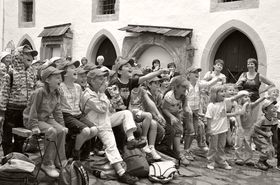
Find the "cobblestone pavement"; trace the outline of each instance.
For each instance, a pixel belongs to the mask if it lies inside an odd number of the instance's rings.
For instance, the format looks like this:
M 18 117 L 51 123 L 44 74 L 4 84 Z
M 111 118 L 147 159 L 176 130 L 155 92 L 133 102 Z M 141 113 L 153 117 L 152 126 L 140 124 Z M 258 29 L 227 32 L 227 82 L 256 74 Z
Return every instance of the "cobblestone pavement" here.
M 233 169 L 231 170 L 227 170 L 216 168 L 214 170 L 210 170 L 206 168 L 206 159 L 200 151 L 197 148 L 193 147 L 193 153 L 196 154 L 196 159 L 189 166 L 185 167 L 180 167 L 179 172 L 189 177 L 183 177 L 177 176 L 168 184 L 171 185 L 235 185 L 280 185 L 280 171 L 278 171 L 274 168 L 266 172 L 260 170 L 253 167 L 243 166 L 239 166 L 234 164 L 234 156 L 232 150 L 227 154 L 227 158 L 228 162 L 232 165 Z M 96 178 L 90 174 L 90 185 L 124 185 L 116 181 L 107 181 L 101 180 Z M 58 183 L 54 180 L 47 177 L 41 172 L 39 174 L 40 185 L 57 185 Z M 149 185 L 152 183 L 146 179 L 142 179 L 136 184 L 141 185 L 145 184 Z M 38 158 L 40 154 L 31 154 L 30 158 Z M 268 162 L 275 167 L 276 160 L 274 159 Z M 255 162 L 257 159 L 257 154 L 255 151 L 254 160 Z M 0 151 L 0 156 L 2 156 L 2 151 Z M 153 183 L 158 184 L 160 183 Z

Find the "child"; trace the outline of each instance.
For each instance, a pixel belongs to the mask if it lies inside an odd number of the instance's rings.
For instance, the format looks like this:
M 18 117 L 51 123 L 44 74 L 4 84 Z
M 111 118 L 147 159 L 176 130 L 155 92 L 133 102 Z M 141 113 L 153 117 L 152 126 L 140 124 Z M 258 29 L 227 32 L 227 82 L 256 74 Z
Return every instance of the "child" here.
M 98 129 L 97 135 L 101 140 L 106 148 L 105 152 L 108 159 L 118 175 L 119 181 L 130 184 L 133 184 L 138 181 L 138 178 L 133 176 L 129 175 L 121 165 L 122 161 L 123 161 L 117 148 L 115 139 L 114 135 L 112 131 L 112 124 L 110 116 L 110 102 L 104 92 L 105 92 L 108 82 L 108 72 L 97 68 L 90 71 L 87 75 L 87 80 L 89 85 L 84 92 L 82 99 L 81 106 L 84 110 L 85 118 L 95 123 Z M 128 136 L 128 142 L 134 142 L 133 131 L 135 131 L 137 127 L 133 123 L 133 118 L 131 117 L 132 121 L 127 119 L 125 124 L 126 132 Z
M 210 99 L 211 103 L 208 105 L 207 110 L 205 117 L 207 118 L 207 131 L 210 135 L 210 141 L 209 150 L 207 156 L 208 161 L 207 168 L 214 169 L 216 164 L 225 169 L 230 170 L 233 168 L 226 162 L 225 157 L 224 149 L 226 142 L 226 136 L 228 129 L 227 116 L 226 112 L 227 108 L 227 104 L 229 101 L 233 101 L 245 95 L 244 91 L 239 95 L 229 98 L 225 99 L 225 86 L 221 85 L 217 85 L 210 88 Z
M 185 140 L 184 147 L 186 158 L 189 160 L 194 160 L 193 156 L 190 150 L 191 145 L 194 138 L 194 136 L 197 140 L 197 143 L 200 148 L 203 152 L 207 152 L 208 148 L 206 142 L 206 136 L 204 123 L 201 119 L 202 110 L 199 108 L 201 108 L 200 101 L 200 89 L 204 87 L 209 87 L 215 84 L 219 81 L 220 81 L 220 78 L 214 78 L 210 81 L 208 82 L 204 80 L 202 81 L 199 80 L 199 72 L 201 72 L 201 68 L 191 67 L 187 69 L 187 78 L 190 82 L 189 91 L 187 95 L 188 100 L 188 104 L 190 108 L 192 113 L 190 115 L 189 120 L 184 121 L 185 132 L 184 136 Z
M 264 97 L 258 98 L 255 102 L 251 102 L 250 97 L 250 93 L 247 91 L 241 91 L 245 93 L 245 95 L 240 100 L 240 106 L 241 104 L 240 113 L 240 118 L 241 128 L 243 128 L 236 131 L 238 131 L 237 136 L 238 134 L 239 139 L 236 146 L 236 158 L 237 156 L 236 164 L 241 165 L 246 164 L 250 166 L 254 165 L 251 161 L 251 160 L 253 156 L 253 152 L 251 148 L 252 140 L 252 136 L 254 129 L 254 120 L 253 116 L 255 111 L 257 111 L 257 109 L 256 109 L 261 102 L 266 99 Z M 245 154 L 245 152 L 249 154 L 249 156 L 243 157 L 241 156 Z M 245 147 L 245 151 L 242 152 L 243 145 Z M 240 94 L 241 90 L 237 93 Z
M 208 71 L 205 75 L 203 79 L 207 81 L 211 81 L 212 79 L 216 77 L 217 79 L 217 77 L 223 80 L 218 83 L 219 84 L 221 85 L 226 83 L 226 76 L 222 73 L 221 72 L 223 68 L 224 64 L 224 61 L 220 59 L 216 59 L 214 62 L 214 67 L 213 65 L 214 70 L 212 71 Z
M 80 150 L 83 144 L 88 140 L 94 137 L 97 133 L 97 129 L 94 124 L 89 121 L 83 117 L 79 106 L 80 104 L 80 99 L 82 94 L 82 90 L 79 84 L 74 83 L 77 79 L 77 75 L 76 68 L 80 65 L 79 61 L 74 61 L 72 62 L 66 62 L 63 67 L 64 72 L 63 77 L 63 81 L 60 85 L 61 99 L 61 108 L 63 115 L 65 125 L 69 130 L 70 137 L 76 134 L 74 147 L 72 150 L 72 156 L 74 160 L 82 160 L 86 159 L 89 155 L 89 149 L 87 154 L 81 158 Z
M 169 77 L 170 81 L 173 77 L 180 75 L 179 72 L 176 71 L 176 64 L 173 62 L 169 63 L 168 63 L 167 67 L 169 70 Z
M 87 73 L 88 71 L 81 67 L 78 67 L 76 71 L 78 75 L 77 80 L 75 82 L 81 86 L 82 90 L 83 91 L 84 91 L 88 84 L 87 83 Z
M 157 71 L 147 74 L 138 78 L 132 78 L 132 67 L 135 63 L 133 59 L 127 60 L 123 58 L 118 58 L 115 65 L 113 67 L 114 70 L 117 74 L 117 78 L 111 81 L 109 85 L 109 87 L 114 86 L 116 86 L 118 90 L 117 91 L 121 97 L 123 103 L 117 104 L 119 105 L 114 105 L 117 112 L 123 110 L 128 109 L 129 107 L 130 98 L 131 92 L 133 88 L 137 87 L 144 82 L 153 78 L 161 74 L 166 71 L 168 70 L 164 69 L 161 69 Z M 125 140 L 123 132 L 121 128 L 117 127 L 113 128 L 115 135 L 116 133 L 116 138 L 118 146 L 118 148 L 122 150 Z M 112 98 L 108 92 L 107 90 L 107 95 L 110 99 Z
M 65 148 L 65 137 L 68 131 L 68 129 L 64 126 L 64 122 L 63 117 L 60 106 L 60 97 L 58 89 L 61 82 L 61 74 L 63 71 L 50 66 L 43 70 L 42 71 L 42 80 L 45 84 L 44 87 L 39 88 L 35 90 L 30 99 L 26 108 L 23 113 L 24 126 L 29 129 L 32 130 L 33 134 L 45 133 L 45 136 L 47 139 L 48 144 L 45 152 L 45 156 L 41 169 L 49 176 L 55 178 L 59 177 L 59 173 L 55 167 L 60 167 L 59 159 L 58 159 L 55 145 L 50 141 L 54 141 L 56 143 L 60 159 L 64 162 L 66 161 Z
M 277 102 L 275 101 L 267 100 L 263 102 L 262 109 L 262 110 L 264 114 L 257 122 L 254 127 L 254 132 L 252 136 L 254 142 L 256 146 L 256 150 L 260 152 L 260 157 L 258 162 L 256 165 L 259 169 L 263 170 L 267 170 L 272 167 L 272 166 L 267 163 L 267 160 L 272 158 L 274 155 L 274 150 L 271 139 L 272 134 L 271 129 L 271 128 L 277 120 L 276 121 L 277 113 L 277 109 L 275 105 Z
M 84 56 L 81 60 L 81 65 L 82 63 L 81 67 L 83 67 L 87 65 L 88 61 L 89 60 L 85 57 Z
M 27 45 L 25 45 L 17 48 L 14 54 L 14 59 L 12 63 L 13 69 L 9 71 L 10 76 L 9 95 L 8 103 L 7 104 L 7 108 L 5 112 L 5 118 L 3 128 L 3 139 L 2 144 L 4 155 L 6 155 L 11 152 L 17 152 L 22 153 L 23 144 L 25 139 L 19 136 L 12 134 L 12 128 L 17 127 L 23 127 L 23 111 L 26 107 L 28 100 L 35 89 L 36 79 L 35 74 L 31 70 L 30 66 L 32 62 L 34 57 L 37 56 L 38 52 L 32 49 Z
M 149 112 L 145 112 L 144 107 L 145 103 L 147 107 L 151 108 L 153 103 L 150 99 L 146 91 L 141 87 L 137 87 L 131 90 L 129 109 L 132 113 L 134 117 L 134 119 L 142 129 L 142 133 L 141 138 L 147 142 L 147 145 L 141 149 L 145 152 L 145 153 L 150 154 L 154 160 L 160 160 L 161 156 L 156 152 L 155 147 L 155 143 L 157 132 L 157 123 L 154 121 L 152 121 L 152 114 Z M 133 73 L 132 77 L 134 78 L 139 77 L 143 75 L 141 71 L 137 70 L 135 70 L 131 73 Z
M 183 132 L 182 117 L 183 111 L 186 112 L 190 112 L 188 105 L 186 93 L 189 85 L 188 81 L 184 77 L 180 75 L 173 78 L 172 81 L 171 85 L 172 89 L 165 94 L 164 97 L 162 105 L 162 110 L 167 124 L 166 131 L 172 133 L 170 136 L 169 141 L 169 145 L 170 149 L 171 149 L 173 145 L 173 150 L 179 157 L 183 165 L 187 165 L 190 163 L 189 162 L 186 158 L 182 152 L 180 148 L 180 142 Z

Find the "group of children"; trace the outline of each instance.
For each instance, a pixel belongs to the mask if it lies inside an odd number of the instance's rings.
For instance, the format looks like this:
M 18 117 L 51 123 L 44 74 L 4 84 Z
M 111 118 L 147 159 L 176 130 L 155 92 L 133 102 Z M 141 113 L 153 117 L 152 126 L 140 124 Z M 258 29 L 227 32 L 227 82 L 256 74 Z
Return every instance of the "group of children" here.
M 42 170 L 51 177 L 58 177 L 60 166 L 58 156 L 55 152 L 57 148 L 61 162 L 66 162 L 66 137 L 70 135 L 74 142 L 70 155 L 75 160 L 83 160 L 87 158 L 90 152 L 82 152 L 82 146 L 97 136 L 101 140 L 106 156 L 118 175 L 121 182 L 132 184 L 138 181 L 137 177 L 128 174 L 122 164 L 122 152 L 125 145 L 129 149 L 140 148 L 155 161 L 162 160 L 156 148 L 164 143 L 167 147 L 183 165 L 188 165 L 194 158 L 190 148 L 194 137 L 197 141 L 198 147 L 207 154 L 208 163 L 206 168 L 213 169 L 217 166 L 227 169 L 232 169 L 225 159 L 224 150 L 226 143 L 233 146 L 236 150 L 237 163 L 242 165 L 249 162 L 252 157 L 252 143 L 254 142 L 261 155 L 257 167 L 264 170 L 270 167 L 266 160 L 274 156 L 271 136 L 279 135 L 277 117 L 276 101 L 280 92 L 275 88 L 270 89 L 267 98 L 261 98 L 254 102 L 250 102 L 250 94 L 246 91 L 238 91 L 234 84 L 225 84 L 225 76 L 220 73 L 210 74 L 203 80 L 199 80 L 200 68 L 190 67 L 185 74 L 178 74 L 175 63 L 168 64 L 167 69 L 160 68 L 160 60 L 154 60 L 152 69 L 143 71 L 137 65 L 135 60 L 118 57 L 112 70 L 102 65 L 105 57 L 97 56 L 96 65 L 88 64 L 86 57 L 79 61 L 65 60 L 59 57 L 54 57 L 47 61 L 32 60 L 38 53 L 26 45 L 16 49 L 13 53 L 1 52 L 0 73 L 1 78 L 0 87 L 0 116 L 2 143 L 3 150 L 5 155 L 13 151 L 22 152 L 23 138 L 14 135 L 14 144 L 12 140 L 12 128 L 25 126 L 35 134 L 44 133 L 49 142 L 54 141 L 56 145 L 50 144 L 45 153 L 45 159 L 42 165 Z M 262 109 L 264 115 L 255 123 L 251 121 L 251 115 L 263 100 Z M 217 60 L 214 66 L 215 70 L 220 72 L 224 64 L 222 60 Z M 278 141 L 274 138 L 275 146 L 279 148 Z M 184 150 L 180 146 L 183 137 Z M 246 151 L 250 156 L 244 158 Z M 271 127 L 274 131 L 272 135 Z

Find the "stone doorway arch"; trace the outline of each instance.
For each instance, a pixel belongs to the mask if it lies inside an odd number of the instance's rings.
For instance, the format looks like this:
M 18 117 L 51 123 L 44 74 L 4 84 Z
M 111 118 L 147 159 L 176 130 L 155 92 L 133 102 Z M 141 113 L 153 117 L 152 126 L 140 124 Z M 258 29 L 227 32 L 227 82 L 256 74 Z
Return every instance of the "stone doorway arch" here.
M 108 39 L 111 43 L 113 46 L 115 50 L 116 56 L 120 56 L 121 55 L 119 47 L 117 42 L 113 35 L 108 31 L 104 29 L 102 29 L 97 33 L 95 34 L 90 43 L 87 50 L 86 56 L 91 63 L 94 64 L 95 64 L 98 51 L 101 45 L 104 41 Z
M 201 63 L 201 65 L 204 71 L 212 70 L 211 66 L 212 67 L 215 55 L 222 41 L 229 35 L 233 32 L 237 30 L 241 32 L 247 36 L 250 40 L 254 46 L 257 54 L 257 56 L 259 63 L 258 70 L 261 74 L 266 75 L 267 69 L 267 58 L 265 48 L 263 43 L 260 37 L 255 30 L 245 23 L 241 21 L 237 20 L 230 20 L 218 28 L 212 35 L 206 45 L 202 54 Z

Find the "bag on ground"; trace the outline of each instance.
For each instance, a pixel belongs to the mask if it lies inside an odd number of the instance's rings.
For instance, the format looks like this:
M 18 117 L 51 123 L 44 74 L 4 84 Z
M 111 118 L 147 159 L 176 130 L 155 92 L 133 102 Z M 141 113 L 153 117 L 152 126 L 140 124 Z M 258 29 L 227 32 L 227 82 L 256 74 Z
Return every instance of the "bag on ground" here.
M 0 171 L 0 184 L 7 185 L 37 185 L 38 183 L 34 172 L 35 168 L 34 162 L 27 157 L 24 154 L 13 152 L 4 157 L 1 162 Z
M 60 174 L 59 181 L 59 185 L 89 185 L 89 176 L 87 171 L 85 170 L 80 161 L 78 161 L 68 160 L 66 164 L 62 167 Z
M 124 147 L 123 159 L 126 164 L 127 168 L 127 172 L 131 175 L 138 177 L 148 177 L 149 171 L 149 165 L 146 159 L 145 155 L 140 149 L 136 148 L 132 150 L 128 150 L 127 147 Z
M 161 162 L 156 162 L 151 164 L 149 168 L 149 180 L 153 182 L 158 182 L 163 184 L 168 182 L 172 180 L 174 177 L 175 173 L 178 173 L 177 169 L 175 167 L 175 163 L 172 161 L 163 161 Z

